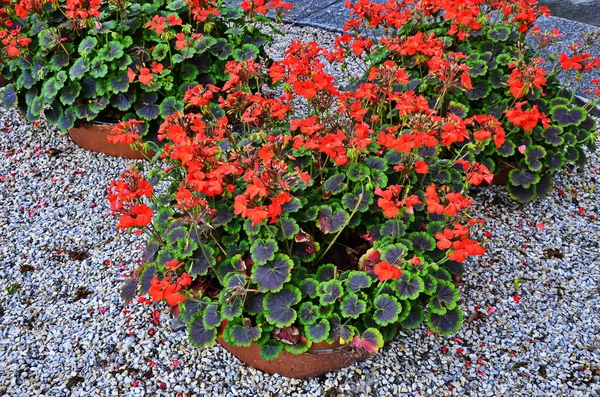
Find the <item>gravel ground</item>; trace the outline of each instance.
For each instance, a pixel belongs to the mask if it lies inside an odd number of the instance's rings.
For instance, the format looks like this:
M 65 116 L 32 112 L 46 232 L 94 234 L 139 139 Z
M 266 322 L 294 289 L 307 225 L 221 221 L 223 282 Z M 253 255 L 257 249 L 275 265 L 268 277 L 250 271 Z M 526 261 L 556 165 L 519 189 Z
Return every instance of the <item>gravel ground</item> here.
M 468 263 L 461 290 L 466 323 L 459 333 L 449 338 L 429 334 L 424 327 L 407 332 L 372 359 L 335 373 L 305 381 L 267 375 L 245 366 L 219 346 L 199 351 L 188 343 L 184 330 L 175 331 L 165 308 L 138 304 L 123 305 L 118 298 L 118 285 L 139 260 L 143 238 L 114 232 L 116 221 L 110 217 L 105 195 L 106 186 L 129 164 L 125 161 L 76 149 L 66 136 L 44 125 L 25 125 L 14 111 L 0 111 L 0 233 L 0 395 L 13 396 L 163 396 L 230 396 L 241 395 L 264 396 L 427 396 L 431 395 L 482 396 L 581 396 L 600 395 L 600 221 L 600 156 L 594 153 L 586 171 L 568 170 L 558 176 L 557 186 L 545 201 L 523 206 L 511 202 L 502 187 L 489 187 L 474 194 L 485 223 L 479 235 L 487 241 L 488 254 Z M 331 42 L 328 34 L 315 29 L 285 27 L 286 39 L 314 37 Z

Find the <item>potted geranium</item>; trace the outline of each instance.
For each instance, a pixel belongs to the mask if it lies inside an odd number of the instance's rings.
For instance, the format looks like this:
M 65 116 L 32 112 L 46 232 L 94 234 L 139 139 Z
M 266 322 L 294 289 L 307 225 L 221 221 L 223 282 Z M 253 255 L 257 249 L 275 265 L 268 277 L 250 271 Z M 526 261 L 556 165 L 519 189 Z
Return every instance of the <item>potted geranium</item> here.
M 115 122 L 134 117 L 146 121 L 137 133 L 143 137 L 151 126 L 157 127 L 164 118 L 183 108 L 182 99 L 187 89 L 201 83 L 218 85 L 225 81 L 224 66 L 227 61 L 257 59 L 265 56 L 264 45 L 272 41 L 272 33 L 265 29 L 268 20 L 262 15 L 272 6 L 282 7 L 278 0 L 262 7 L 231 8 L 216 0 L 203 1 L 191 0 L 179 1 L 155 0 L 103 2 L 99 1 L 58 0 L 34 2 L 20 0 L 8 2 L 3 8 L 4 18 L 0 31 L 3 45 L 0 58 L 5 62 L 4 74 L 11 82 L 3 92 L 3 104 L 8 107 L 17 104 L 28 121 L 33 121 L 44 115 L 47 121 L 64 131 L 71 130 L 71 136 L 83 145 L 87 139 L 92 145 L 106 143 L 106 135 L 112 127 L 107 127 L 103 137 L 91 135 L 80 128 L 92 122 Z
M 600 45 L 600 34 L 592 32 L 582 35 L 581 40 L 568 46 L 569 53 L 546 54 L 546 61 L 540 57 L 562 37 L 557 29 L 545 32 L 533 27 L 539 15 L 548 15 L 548 9 L 528 0 L 507 2 L 474 0 L 457 3 L 431 0 L 419 0 L 412 2 L 389 2 L 382 4 L 369 1 L 360 1 L 349 5 L 353 16 L 346 24 L 347 33 L 338 40 L 338 57 L 357 55 L 363 58 L 368 72 L 370 66 L 390 62 L 404 69 L 409 77 L 408 86 L 429 99 L 433 108 L 442 116 L 453 115 L 461 124 L 468 119 L 477 124 L 493 122 L 505 131 L 506 138 L 500 147 L 485 139 L 469 151 L 471 160 L 476 159 L 502 178 L 512 198 L 523 203 L 545 196 L 553 187 L 553 174 L 568 163 L 583 166 L 586 161 L 586 150 L 595 150 L 596 123 L 589 112 L 596 111 L 600 98 L 600 79 L 592 80 L 598 87 L 588 87 L 587 92 L 597 94 L 597 99 L 583 102 L 575 95 L 585 72 L 600 77 L 600 58 L 596 58 L 589 49 Z M 465 150 L 463 143 L 452 146 L 446 155 L 452 157 Z M 468 90 L 454 88 L 452 80 L 461 77 L 467 82 Z M 567 74 L 568 85 L 560 85 L 557 73 Z M 380 82 L 366 75 L 363 81 L 366 85 Z M 383 33 L 379 38 L 369 34 L 374 31 Z M 484 119 L 473 118 L 480 114 L 492 116 Z
M 456 283 L 468 256 L 483 254 L 483 248 L 468 236 L 470 227 L 479 222 L 467 214 L 472 202 L 464 193 L 469 186 L 493 178 L 485 166 L 462 157 L 440 158 L 442 150 L 466 138 L 502 141 L 504 136 L 495 128 L 483 137 L 469 124 L 460 135 L 446 132 L 458 123 L 452 116 L 438 116 L 425 97 L 407 89 L 397 93 L 392 83 L 344 94 L 334 86 L 335 79 L 325 72 L 320 57 L 329 54 L 314 43 L 291 45 L 284 60 L 266 69 L 254 61 L 228 63 L 229 80 L 221 90 L 213 86 L 197 86 L 185 98 L 190 110 L 170 115 L 159 129 L 159 138 L 164 144 L 163 159 L 145 174 L 138 169 L 129 170 L 110 186 L 111 209 L 119 218 L 118 228 L 144 231 L 150 236 L 141 266 L 123 288 L 123 299 L 130 300 L 138 291 L 170 305 L 188 326 L 190 341 L 201 348 L 217 341 L 243 360 L 260 369 L 296 377 L 312 376 L 340 368 L 380 348 L 402 328 L 417 328 L 424 320 L 431 330 L 445 335 L 458 331 L 463 318 Z M 388 81 L 408 82 L 405 71 L 388 63 L 370 72 Z M 251 81 L 267 79 L 267 75 L 284 90 L 278 98 L 252 90 Z M 211 101 L 219 94 L 223 116 L 216 116 Z M 121 133 L 128 134 L 137 122 L 122 123 Z M 382 98 L 378 107 L 367 107 L 372 96 Z M 386 123 L 388 112 L 396 113 L 397 124 Z M 437 182 L 441 175 L 450 175 L 449 182 Z

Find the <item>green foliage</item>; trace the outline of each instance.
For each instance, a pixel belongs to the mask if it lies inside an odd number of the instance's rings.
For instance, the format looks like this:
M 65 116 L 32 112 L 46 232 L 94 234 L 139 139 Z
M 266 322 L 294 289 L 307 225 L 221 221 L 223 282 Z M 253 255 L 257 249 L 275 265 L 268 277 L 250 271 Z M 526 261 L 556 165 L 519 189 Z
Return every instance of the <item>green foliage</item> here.
M 183 110 L 183 99 L 186 90 L 181 88 L 185 82 L 190 87 L 206 82 L 201 75 L 209 76 L 213 84 L 222 86 L 228 77 L 224 66 L 231 60 L 253 61 L 268 57 L 264 46 L 271 43 L 276 32 L 269 20 L 254 12 L 244 12 L 239 8 L 229 8 L 220 2 L 201 2 L 197 4 L 182 1 L 144 0 L 137 2 L 126 0 L 117 4 L 103 2 L 97 14 L 77 22 L 77 28 L 73 27 L 73 21 L 65 11 L 67 0 L 56 0 L 56 6 L 33 8 L 24 20 L 15 20 L 20 28 L 19 37 L 31 39 L 31 43 L 20 48 L 21 56 L 8 56 L 5 48 L 0 48 L 0 74 L 4 70 L 12 75 L 12 91 L 4 95 L 3 106 L 10 107 L 17 103 L 28 120 L 33 121 L 41 116 L 44 104 L 53 104 L 47 120 L 62 130 L 71 128 L 77 120 L 119 120 L 130 111 L 157 129 L 160 122 L 175 112 Z M 3 23 L 13 18 L 16 12 L 14 3 L 2 10 L 0 30 L 8 33 L 13 25 Z M 181 19 L 181 23 L 164 23 L 158 31 L 153 18 L 168 15 Z M 23 96 L 26 91 L 35 87 L 44 99 L 25 102 Z M 106 101 L 106 106 L 96 109 L 89 103 L 98 100 Z M 85 79 L 100 86 L 81 90 Z M 158 94 L 153 102 L 142 95 L 148 91 Z M 64 73 L 66 78 L 57 84 L 57 73 Z M 218 12 L 212 13 L 207 10 L 214 5 Z M 196 20 L 206 13 L 208 20 Z M 21 62 L 28 58 L 36 62 Z
M 18 91 L 10 84 L 4 92 L 4 102 L 26 104 L 28 120 L 44 111 L 48 119 L 67 126 L 77 118 L 90 118 L 109 105 L 156 124 L 166 118 L 157 137 L 167 145 L 150 175 L 155 191 L 132 169 L 109 189 L 111 206 L 121 221 L 152 236 L 142 267 L 124 286 L 124 299 L 131 299 L 136 281 L 156 300 L 179 306 L 194 343 L 207 346 L 221 330 L 226 343 L 239 346 L 259 345 L 262 357 L 272 360 L 284 350 L 299 355 L 320 341 L 343 343 L 373 354 L 401 328 L 415 329 L 425 321 L 432 331 L 447 335 L 458 330 L 462 321 L 455 276 L 468 270 L 468 257 L 485 252 L 470 232 L 476 225 L 468 210 L 477 203 L 467 197 L 472 187 L 491 180 L 492 173 L 509 166 L 507 191 L 516 201 L 527 202 L 547 194 L 553 186 L 551 174 L 570 162 L 581 166 L 585 160 L 584 147 L 593 148 L 595 123 L 587 113 L 588 106 L 575 105 L 553 77 L 545 74 L 524 42 L 523 28 L 531 21 L 525 4 L 513 4 L 509 14 L 496 2 L 482 2 L 480 12 L 496 17 L 454 20 L 456 4 L 449 2 L 423 20 L 418 15 L 394 26 L 379 26 L 375 29 L 392 40 L 375 42 L 360 56 L 369 72 L 348 91 L 336 85 L 325 69 L 324 50 L 313 44 L 294 43 L 281 61 L 268 66 L 246 61 L 261 55 L 261 34 L 253 33 L 255 26 L 235 22 L 251 12 L 225 8 L 202 24 L 163 26 L 164 32 L 147 29 L 143 56 L 161 64 L 144 63 L 132 48 L 140 25 L 149 22 L 137 17 L 125 22 L 122 32 L 66 47 L 74 57 L 53 56 L 48 66 L 36 55 L 18 78 Z M 364 43 L 354 26 L 369 27 L 367 18 L 348 29 L 349 38 L 337 42 L 338 55 L 362 52 Z M 188 1 L 144 2 L 137 10 L 142 14 L 166 9 L 179 15 L 187 13 Z M 404 2 L 392 2 L 354 15 L 370 15 L 383 25 L 397 12 L 378 18 L 388 8 L 415 11 Z M 60 49 L 51 30 L 40 35 L 45 48 Z M 141 204 L 150 204 L 150 215 L 133 213 Z M 510 13 L 522 11 L 528 18 L 513 20 Z M 202 29 L 202 36 L 189 36 L 187 30 Z M 272 79 L 269 91 L 261 85 L 268 76 Z M 226 89 L 208 86 L 228 81 Z M 187 44 L 175 38 L 182 32 Z M 187 114 L 169 116 L 184 108 Z M 187 90 L 188 103 L 180 102 Z M 105 28 L 117 33 L 117 25 Z

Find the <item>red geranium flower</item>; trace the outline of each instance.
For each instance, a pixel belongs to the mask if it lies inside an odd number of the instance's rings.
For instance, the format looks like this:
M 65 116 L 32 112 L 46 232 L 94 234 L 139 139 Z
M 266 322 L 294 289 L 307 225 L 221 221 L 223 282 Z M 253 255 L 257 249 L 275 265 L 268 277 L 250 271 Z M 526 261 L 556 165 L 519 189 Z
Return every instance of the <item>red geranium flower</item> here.
M 382 281 L 399 278 L 402 274 L 402 269 L 392 265 L 387 262 L 383 261 L 376 264 L 374 268 L 374 272 L 378 277 L 380 281 Z

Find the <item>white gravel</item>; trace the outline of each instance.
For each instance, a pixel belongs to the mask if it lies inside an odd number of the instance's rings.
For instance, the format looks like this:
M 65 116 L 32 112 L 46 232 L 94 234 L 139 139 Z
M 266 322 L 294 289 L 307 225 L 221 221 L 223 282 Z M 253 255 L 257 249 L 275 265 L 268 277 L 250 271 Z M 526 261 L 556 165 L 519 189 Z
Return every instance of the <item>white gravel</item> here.
M 110 217 L 104 189 L 129 162 L 76 149 L 66 136 L 42 124 L 36 127 L 24 124 L 14 111 L 0 111 L 0 395 L 13 396 L 195 396 L 280 396 L 441 396 L 446 395 L 465 396 L 588 396 L 600 393 L 600 178 L 600 155 L 592 155 L 586 171 L 566 171 L 559 175 L 556 187 L 546 200 L 521 207 L 510 201 L 502 187 L 489 187 L 475 195 L 480 213 L 487 220 L 480 233 L 491 232 L 486 255 L 469 263 L 461 285 L 462 308 L 468 321 L 457 335 L 447 338 L 427 333 L 425 327 L 405 333 L 374 358 L 341 371 L 307 381 L 267 375 L 241 364 L 221 347 L 199 350 L 189 345 L 184 331 L 173 331 L 165 306 L 159 307 L 160 324 L 152 324 L 154 307 L 141 304 L 122 305 L 117 294 L 119 283 L 139 261 L 143 238 L 114 232 L 116 221 Z M 329 34 L 316 29 L 284 27 L 286 40 L 312 37 L 331 42 Z

